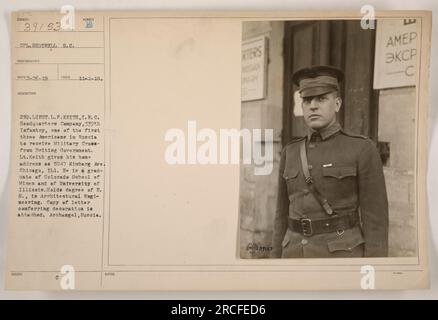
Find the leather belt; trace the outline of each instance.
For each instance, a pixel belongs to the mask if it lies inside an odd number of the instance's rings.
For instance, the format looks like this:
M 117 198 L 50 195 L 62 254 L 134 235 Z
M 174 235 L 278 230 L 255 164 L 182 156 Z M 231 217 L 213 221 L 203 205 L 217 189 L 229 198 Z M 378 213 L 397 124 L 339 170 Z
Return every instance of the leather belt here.
M 292 231 L 297 232 L 305 236 L 311 236 L 316 234 L 338 232 L 338 233 L 351 228 L 357 225 L 359 221 L 358 213 L 354 213 L 352 214 L 346 214 L 339 216 L 332 216 L 331 218 L 323 219 L 308 219 L 310 218 L 293 219 L 289 218 L 288 222 L 288 226 Z

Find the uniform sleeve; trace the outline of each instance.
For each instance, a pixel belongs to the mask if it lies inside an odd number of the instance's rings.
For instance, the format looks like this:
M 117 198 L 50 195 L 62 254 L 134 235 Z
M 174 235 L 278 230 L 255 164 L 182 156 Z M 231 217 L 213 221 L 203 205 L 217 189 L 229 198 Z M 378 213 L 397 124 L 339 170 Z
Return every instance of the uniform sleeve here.
M 285 170 L 286 153 L 285 149 L 282 150 L 279 169 L 278 184 L 277 202 L 274 223 L 273 239 L 272 244 L 271 258 L 281 258 L 282 250 L 282 242 L 287 229 L 288 219 L 289 201 L 286 182 L 283 176 L 284 168 Z
M 360 155 L 358 168 L 359 188 L 359 202 L 363 233 L 365 240 L 365 257 L 384 257 L 388 255 L 388 201 L 382 165 L 378 151 L 373 142 L 368 140 Z

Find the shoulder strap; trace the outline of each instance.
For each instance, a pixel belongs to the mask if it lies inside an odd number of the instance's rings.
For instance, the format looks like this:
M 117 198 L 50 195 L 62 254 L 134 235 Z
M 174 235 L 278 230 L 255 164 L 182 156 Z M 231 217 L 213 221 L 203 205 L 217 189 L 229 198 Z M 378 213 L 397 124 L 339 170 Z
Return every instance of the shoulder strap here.
M 305 178 L 305 182 L 306 182 L 310 190 L 316 199 L 320 204 L 323 208 L 326 213 L 330 216 L 333 215 L 334 211 L 333 210 L 329 204 L 326 198 L 323 197 L 313 184 L 313 180 L 311 175 L 309 169 L 306 151 L 306 142 L 305 140 L 301 142 L 300 147 L 300 155 L 302 167 L 302 170 Z
M 285 145 L 285 147 L 291 144 L 297 143 L 298 142 L 306 138 L 304 137 L 306 136 L 301 136 L 303 137 L 292 137 L 290 141 Z
M 339 130 L 345 135 L 356 138 L 360 138 L 365 140 L 369 140 L 369 136 L 368 138 L 367 136 L 354 133 L 347 131 L 343 129 Z

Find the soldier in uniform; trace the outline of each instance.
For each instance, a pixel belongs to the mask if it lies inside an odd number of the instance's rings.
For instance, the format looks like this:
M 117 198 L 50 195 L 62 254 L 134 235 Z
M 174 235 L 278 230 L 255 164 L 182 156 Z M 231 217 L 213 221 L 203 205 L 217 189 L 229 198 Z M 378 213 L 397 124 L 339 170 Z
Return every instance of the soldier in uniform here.
M 346 132 L 341 128 L 336 116 L 341 107 L 342 101 L 339 94 L 340 83 L 343 79 L 343 71 L 329 66 L 318 66 L 299 70 L 293 76 L 293 82 L 299 86 L 299 92 L 303 100 L 303 113 L 308 132 L 306 136 L 294 139 L 284 147 L 281 154 L 277 208 L 275 215 L 272 258 L 319 258 L 350 257 L 386 257 L 388 250 L 388 207 L 386 190 L 381 160 L 377 149 L 373 141 L 367 137 Z

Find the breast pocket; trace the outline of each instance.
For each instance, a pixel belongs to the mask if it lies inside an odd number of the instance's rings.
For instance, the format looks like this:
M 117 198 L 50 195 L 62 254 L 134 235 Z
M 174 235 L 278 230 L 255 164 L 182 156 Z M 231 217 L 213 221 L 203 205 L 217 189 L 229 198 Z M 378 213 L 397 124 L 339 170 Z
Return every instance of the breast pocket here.
M 324 179 L 324 193 L 328 199 L 330 201 L 334 204 L 339 201 L 342 203 L 352 203 L 355 201 L 357 193 L 357 171 L 356 167 L 352 166 L 341 166 L 339 167 L 332 167 L 322 168 L 322 172 Z
M 297 184 L 299 172 L 298 168 L 290 167 L 289 168 L 285 168 L 285 170 L 283 174 L 283 178 L 284 178 L 287 184 L 288 193 L 291 194 L 293 194 L 297 189 Z

